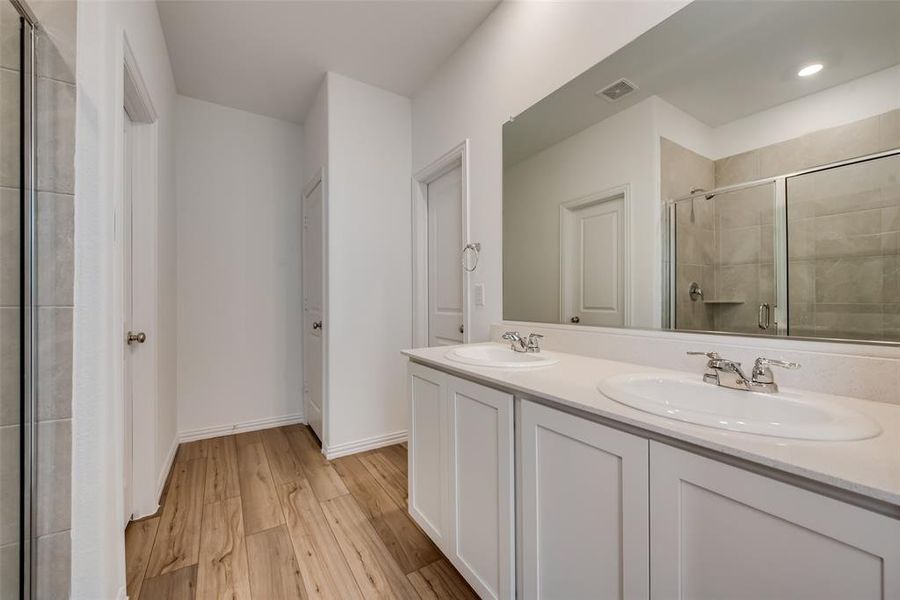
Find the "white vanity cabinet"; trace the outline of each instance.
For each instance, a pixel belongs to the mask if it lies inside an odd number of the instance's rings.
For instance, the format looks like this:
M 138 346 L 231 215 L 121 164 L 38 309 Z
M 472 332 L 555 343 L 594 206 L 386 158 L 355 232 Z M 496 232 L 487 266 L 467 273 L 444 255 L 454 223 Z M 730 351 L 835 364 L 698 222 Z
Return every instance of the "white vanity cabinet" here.
M 523 399 L 520 404 L 519 441 L 521 511 L 522 597 L 526 599 L 648 598 L 650 579 L 648 460 L 648 440 Z
M 660 600 L 713 598 L 752 599 L 900 599 L 900 521 L 800 488 L 659 443 L 650 442 L 650 507 L 652 596 Z
M 513 396 L 415 363 L 409 363 L 410 426 L 409 449 L 409 513 L 439 547 L 482 598 L 511 599 L 515 597 L 515 532 L 513 446 Z
M 698 449 L 696 453 L 664 443 L 657 435 L 634 428 L 627 431 L 552 407 L 552 403 L 529 400 L 410 362 L 409 512 L 483 599 L 568 600 L 603 598 L 671 600 L 739 599 L 818 599 L 900 600 L 900 519 L 839 498 L 846 492 L 819 493 L 785 474 L 766 475 L 765 466 L 740 468 L 741 460 Z

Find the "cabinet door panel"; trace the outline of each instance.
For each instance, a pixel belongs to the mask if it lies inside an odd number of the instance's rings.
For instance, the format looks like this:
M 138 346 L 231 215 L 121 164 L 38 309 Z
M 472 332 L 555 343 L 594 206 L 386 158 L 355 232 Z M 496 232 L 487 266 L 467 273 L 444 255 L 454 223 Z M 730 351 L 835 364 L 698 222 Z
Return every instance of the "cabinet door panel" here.
M 440 548 L 447 549 L 448 527 L 447 485 L 448 455 L 446 430 L 446 376 L 439 372 L 411 363 L 409 367 L 410 424 L 408 453 L 409 459 L 409 512 L 414 519 Z
M 455 378 L 449 378 L 451 454 L 451 501 L 453 508 L 453 551 L 450 558 L 473 587 L 483 598 L 512 598 L 514 593 L 513 578 L 514 564 L 513 451 L 513 399 L 511 395 Z
M 900 597 L 900 521 L 653 441 L 651 445 L 651 526 L 653 531 L 651 557 L 653 597 L 668 600 L 676 598 L 787 599 L 876 599 Z
M 521 458 L 523 597 L 527 599 L 645 598 L 649 596 L 648 441 L 529 401 L 521 401 Z

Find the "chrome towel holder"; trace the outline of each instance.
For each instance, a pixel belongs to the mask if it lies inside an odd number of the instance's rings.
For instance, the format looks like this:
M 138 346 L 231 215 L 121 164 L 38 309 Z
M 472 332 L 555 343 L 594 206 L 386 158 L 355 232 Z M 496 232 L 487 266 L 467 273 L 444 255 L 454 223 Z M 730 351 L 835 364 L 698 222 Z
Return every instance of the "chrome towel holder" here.
M 464 246 L 461 255 L 461 260 L 464 271 L 468 272 L 472 272 L 476 270 L 478 264 L 481 247 L 481 243 L 475 242 L 477 243 L 469 243 Z M 474 262 L 470 265 L 468 257 L 470 252 L 474 257 Z

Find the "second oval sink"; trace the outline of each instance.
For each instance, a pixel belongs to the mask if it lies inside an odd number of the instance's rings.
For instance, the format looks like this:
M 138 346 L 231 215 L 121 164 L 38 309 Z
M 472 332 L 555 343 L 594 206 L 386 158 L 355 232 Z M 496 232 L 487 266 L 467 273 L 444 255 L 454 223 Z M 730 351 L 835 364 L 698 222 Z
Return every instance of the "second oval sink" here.
M 865 415 L 840 405 L 823 395 L 810 392 L 781 391 L 773 394 L 735 390 L 709 384 L 691 377 L 674 374 L 628 374 L 609 377 L 598 385 L 599 391 L 611 399 L 639 410 L 668 418 L 721 429 L 790 439 L 828 441 L 846 441 L 866 439 L 880 434 L 880 427 Z
M 559 360 L 543 352 L 535 353 L 516 352 L 508 347 L 492 343 L 490 344 L 478 344 L 462 346 L 450 350 L 446 355 L 447 359 L 467 365 L 498 368 L 523 368 L 549 366 L 557 363 Z

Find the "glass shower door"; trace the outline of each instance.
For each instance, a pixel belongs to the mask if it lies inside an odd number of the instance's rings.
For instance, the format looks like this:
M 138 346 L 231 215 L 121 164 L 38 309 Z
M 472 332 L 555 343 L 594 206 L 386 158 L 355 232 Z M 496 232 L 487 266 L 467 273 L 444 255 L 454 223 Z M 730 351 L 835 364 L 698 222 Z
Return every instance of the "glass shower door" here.
M 676 202 L 674 211 L 674 283 L 672 287 L 675 329 L 769 335 L 779 335 L 777 290 L 779 277 L 777 241 L 775 233 L 779 220 L 776 183 L 772 180 L 736 188 L 704 191 Z
M 786 178 L 788 260 L 791 283 L 789 290 L 789 336 L 874 340 L 900 342 L 900 153 L 888 154 L 826 168 Z

